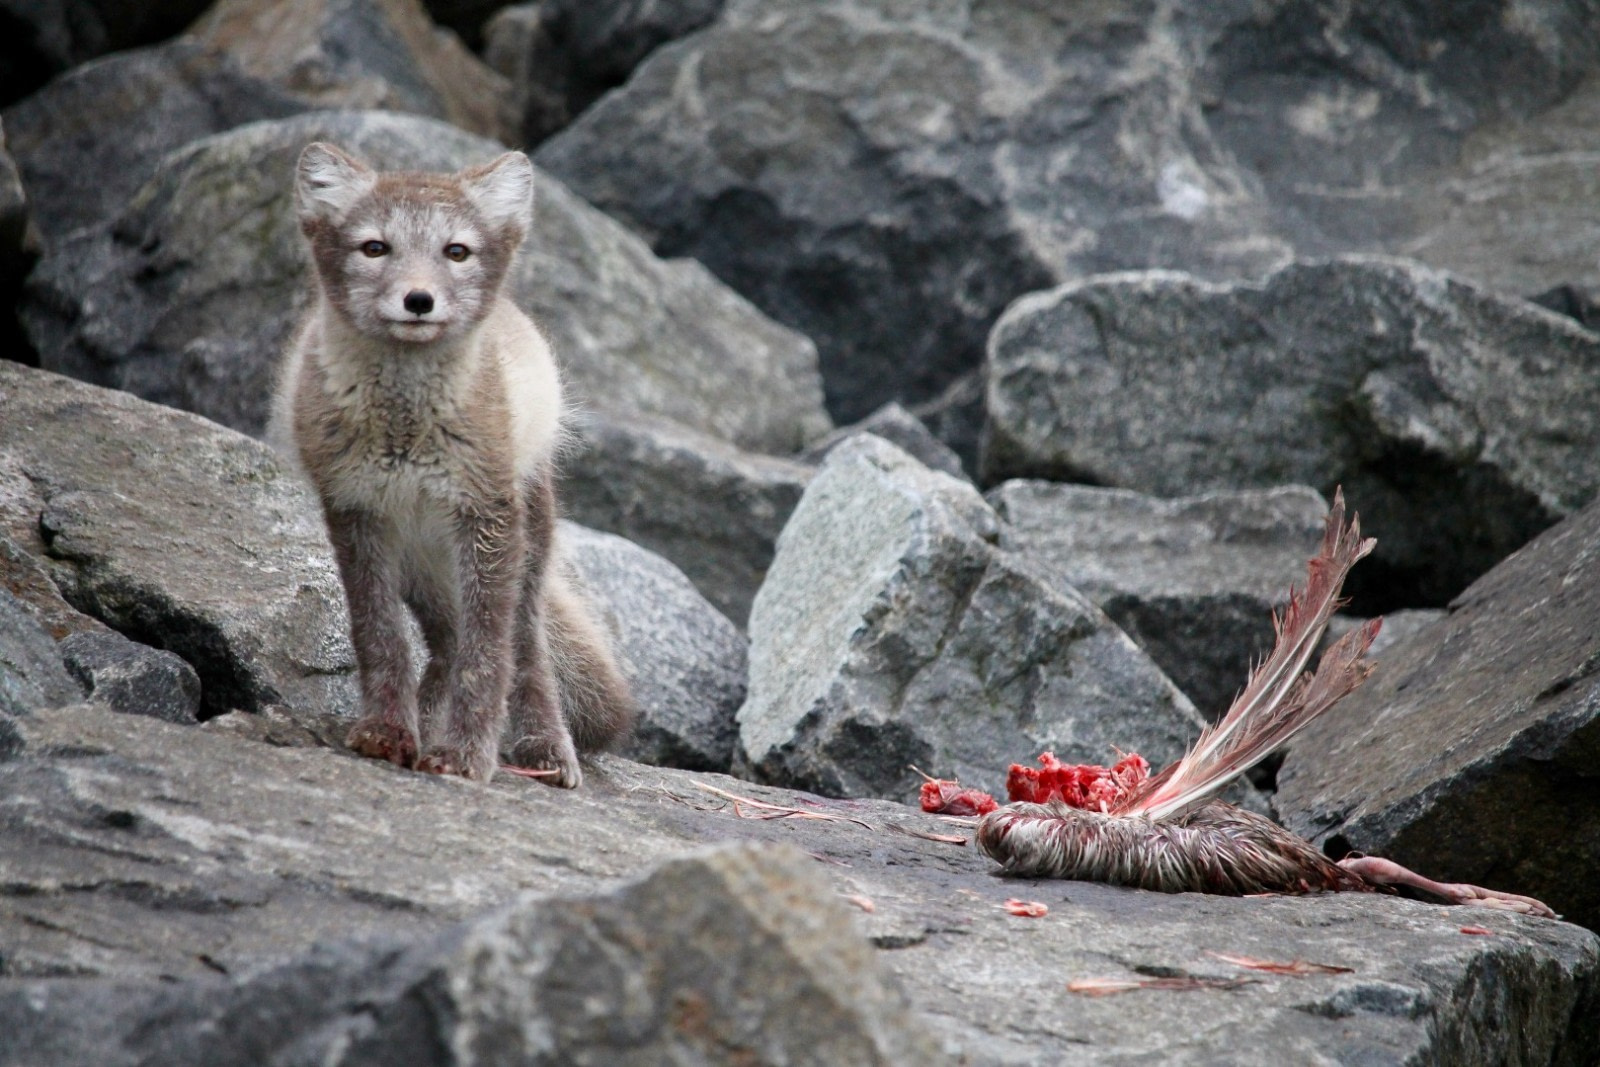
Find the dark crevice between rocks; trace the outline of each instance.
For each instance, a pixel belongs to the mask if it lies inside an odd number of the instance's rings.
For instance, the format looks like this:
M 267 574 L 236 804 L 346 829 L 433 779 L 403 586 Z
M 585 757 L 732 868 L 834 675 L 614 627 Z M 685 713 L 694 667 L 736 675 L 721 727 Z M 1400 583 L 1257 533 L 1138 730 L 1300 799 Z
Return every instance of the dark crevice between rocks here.
M 1416 444 L 1387 439 L 1373 427 L 1355 431 L 1354 439 L 1367 445 L 1360 466 L 1341 479 L 1346 500 L 1363 518 L 1363 531 L 1378 538 L 1378 549 L 1352 571 L 1343 588 L 1353 613 L 1368 616 L 1409 608 L 1444 608 L 1471 583 L 1560 519 L 1547 511 L 1534 494 L 1510 484 L 1500 470 L 1481 462 L 1463 466 L 1460 461 L 1439 456 Z M 1449 517 L 1461 514 L 1461 501 L 1473 502 L 1469 522 L 1451 522 Z M 1331 499 L 1335 483 L 1319 487 Z
M 981 366 L 988 332 L 1006 305 L 1021 294 L 1048 287 L 1055 280 L 984 206 L 953 181 L 929 182 L 911 192 L 893 187 L 894 158 L 860 144 L 852 168 L 868 185 L 889 185 L 881 193 L 895 219 L 888 224 L 844 226 L 821 233 L 786 217 L 771 197 L 749 189 L 727 190 L 694 214 L 664 229 L 653 245 L 660 256 L 695 258 L 771 317 L 811 337 L 817 344 L 828 413 L 841 425 L 859 421 L 890 400 L 912 405 L 935 399 L 956 380 Z M 951 294 L 942 314 L 924 294 L 931 291 Z

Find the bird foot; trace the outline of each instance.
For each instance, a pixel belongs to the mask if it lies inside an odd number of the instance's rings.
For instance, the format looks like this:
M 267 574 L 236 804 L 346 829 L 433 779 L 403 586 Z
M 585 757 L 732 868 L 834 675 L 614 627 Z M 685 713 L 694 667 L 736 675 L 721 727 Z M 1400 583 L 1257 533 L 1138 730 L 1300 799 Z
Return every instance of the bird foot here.
M 1551 908 L 1535 898 L 1487 889 L 1463 883 L 1442 883 L 1431 880 L 1392 861 L 1378 857 L 1358 856 L 1339 861 L 1339 865 L 1371 883 L 1385 885 L 1403 885 L 1442 898 L 1449 904 L 1481 906 L 1549 918 L 1559 918 Z

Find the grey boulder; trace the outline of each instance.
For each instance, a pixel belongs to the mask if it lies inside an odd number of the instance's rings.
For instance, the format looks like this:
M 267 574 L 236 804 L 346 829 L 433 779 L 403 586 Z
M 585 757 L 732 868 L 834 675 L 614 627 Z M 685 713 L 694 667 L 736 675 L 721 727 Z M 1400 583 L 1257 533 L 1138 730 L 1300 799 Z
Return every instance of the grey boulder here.
M 353 652 L 349 645 L 343 595 L 314 498 L 266 446 L 195 416 L 43 372 L 0 361 L 0 483 L 13 492 L 3 518 L 6 536 L 42 563 L 71 606 L 139 641 L 182 657 L 200 674 L 205 715 L 281 702 L 349 712 L 355 699 Z
M 1348 588 L 1368 615 L 1400 606 L 1438 606 L 1536 533 L 1585 504 L 1600 485 L 1600 337 L 1556 314 L 1410 262 L 1365 257 L 1295 264 L 1254 283 L 1221 284 L 1161 271 L 1102 276 L 1024 297 L 1010 308 L 990 336 L 984 477 L 1040 477 L 1079 480 L 1166 496 L 1298 482 L 1330 495 L 1340 485 L 1379 547 L 1353 574 Z
M 519 132 L 523 144 L 532 146 L 561 129 L 605 92 L 623 84 L 636 66 L 655 48 L 690 33 L 709 23 L 720 11 L 725 0 L 542 0 L 504 7 L 484 26 L 485 59 L 510 81 L 520 119 Z
M 1198 5 L 1152 0 L 1083 9 L 1011 0 L 981 6 L 872 0 L 736 0 L 708 28 L 652 54 L 628 81 L 539 148 L 539 162 L 592 202 L 637 226 L 663 255 L 693 255 L 772 315 L 818 341 L 833 415 L 853 422 L 890 399 L 920 404 L 979 362 L 988 327 L 1008 302 L 1024 293 L 1112 269 L 1170 268 L 1216 278 L 1251 278 L 1294 257 L 1370 251 L 1414 256 L 1515 294 L 1596 282 L 1596 108 L 1600 43 L 1591 7 L 1575 0 L 1493 0 L 1464 9 L 1415 0 L 1351 9 L 1336 4 Z
M 58 651 L 68 672 L 82 685 L 88 698 L 123 713 L 147 715 L 176 723 L 196 723 L 201 705 L 201 684 L 196 671 L 177 655 L 133 642 L 119 634 L 81 632 L 62 639 Z
M 38 708 L 74 702 L 82 698 L 83 689 L 66 670 L 52 637 L 21 601 L 0 587 L 0 713 L 13 716 L 25 715 Z
M 380 109 L 431 116 L 483 137 L 509 139 L 515 123 L 509 102 L 510 85 L 464 46 L 455 35 L 438 29 L 420 0 L 219 0 L 186 32 L 186 38 L 235 60 L 246 73 L 284 89 L 315 109 Z
M 121 53 L 72 70 L 4 112 L 5 130 L 30 200 L 34 225 L 47 248 L 79 228 L 114 218 L 155 171 L 163 156 L 194 140 L 252 121 L 284 117 L 305 110 L 306 105 L 278 87 L 246 74 L 232 59 L 183 39 Z
M 938 1050 L 831 888 L 812 860 L 793 848 L 729 845 L 684 855 L 595 898 L 540 898 L 528 894 L 432 938 L 323 943 L 302 957 L 228 981 L 201 978 L 163 987 L 151 982 L 135 989 L 108 982 L 35 982 L 0 994 L 0 1018 L 8 1018 L 17 1044 L 0 1053 L 0 1063 L 90 1062 L 108 1067 L 149 1063 L 221 1067 L 274 1063 L 367 1064 L 522 1064 L 623 1065 L 751 1063 L 896 1065 L 932 1061 Z M 138 1020 L 159 1015 L 160 1027 L 140 1027 Z
M 731 763 L 737 734 L 734 718 L 745 696 L 747 648 L 743 634 L 699 593 L 681 571 L 666 560 L 622 538 L 563 521 L 560 535 L 565 548 L 613 632 L 640 713 L 632 733 L 617 749 L 622 755 L 646 763 L 697 770 L 727 771 Z
M 1278 809 L 1287 826 L 1336 853 L 1354 849 L 1395 859 L 1444 881 L 1516 883 L 1577 923 L 1600 927 L 1600 799 L 1593 785 L 1600 748 L 1600 580 L 1600 504 L 1593 504 L 1544 534 L 1474 583 L 1452 603 L 1448 615 L 1384 651 L 1372 679 L 1294 740 L 1279 776 Z
M 845 441 L 828 456 L 779 538 L 776 557 L 751 611 L 750 693 L 739 715 L 742 766 L 759 779 L 835 795 L 909 798 L 921 782 L 910 765 L 998 793 L 1010 762 L 1029 763 L 1042 751 L 1053 750 L 1066 762 L 1113 762 L 1115 749 L 1136 750 L 1158 767 L 1180 756 L 1202 725 L 1190 702 L 1104 614 L 1075 590 L 1054 587 L 1047 573 L 997 546 L 1000 522 L 971 484 L 925 468 L 899 449 L 868 434 Z
M 1035 562 L 1057 586 L 1078 590 L 1103 610 L 1211 720 L 1220 716 L 1274 642 L 1273 615 L 1287 604 L 1291 586 L 1305 586 L 1306 565 L 1320 544 L 1328 505 L 1316 491 L 1303 486 L 1162 499 L 1130 491 L 1014 479 L 991 490 L 986 496 L 1002 520 L 1000 545 Z
M 152 43 L 176 33 L 205 10 L 208 0 L 163 0 L 157 3 L 128 3 L 123 0 L 0 0 L 0 15 L 6 24 L 5 63 L 0 66 L 0 104 L 8 103 L 30 93 L 56 75 L 105 54 Z
M 787 459 L 743 451 L 719 439 L 664 420 L 600 417 L 578 420 L 575 445 L 563 476 L 562 498 L 568 514 L 585 525 L 623 536 L 677 564 L 710 602 L 741 627 L 747 620 L 752 602 L 770 566 L 777 538 L 813 473 L 810 466 Z
M 495 157 L 503 147 L 428 119 L 382 112 L 321 112 L 243 127 L 201 140 L 169 157 L 118 218 L 85 229 L 50 250 L 33 276 L 23 317 L 45 367 L 201 414 L 247 433 L 261 433 L 279 355 L 305 297 L 308 270 L 290 198 L 294 160 L 305 143 L 320 139 L 340 144 L 382 168 L 451 170 Z M 510 284 L 511 295 L 549 331 L 575 401 L 623 416 L 650 415 L 676 419 L 744 447 L 787 453 L 827 429 L 813 347 L 807 340 L 765 318 L 694 263 L 663 263 L 633 236 L 548 178 L 536 178 L 535 227 Z
M 871 434 L 896 446 L 927 467 L 960 478 L 966 477 L 960 456 L 938 437 L 914 414 L 896 402 L 890 402 L 859 422 L 839 428 L 810 445 L 800 456 L 808 462 L 819 463 L 840 443 L 857 434 Z

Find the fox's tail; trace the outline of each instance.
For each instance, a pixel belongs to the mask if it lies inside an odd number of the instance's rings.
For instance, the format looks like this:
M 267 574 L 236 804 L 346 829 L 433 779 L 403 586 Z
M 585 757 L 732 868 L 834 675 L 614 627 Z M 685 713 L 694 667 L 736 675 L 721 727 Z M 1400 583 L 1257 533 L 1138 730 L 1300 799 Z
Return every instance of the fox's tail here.
M 553 562 L 545 587 L 546 629 L 553 672 L 557 680 L 567 722 L 577 749 L 582 753 L 602 749 L 624 737 L 633 725 L 635 707 L 630 688 L 617 659 L 607 627 L 598 619 L 569 564 L 558 556 Z

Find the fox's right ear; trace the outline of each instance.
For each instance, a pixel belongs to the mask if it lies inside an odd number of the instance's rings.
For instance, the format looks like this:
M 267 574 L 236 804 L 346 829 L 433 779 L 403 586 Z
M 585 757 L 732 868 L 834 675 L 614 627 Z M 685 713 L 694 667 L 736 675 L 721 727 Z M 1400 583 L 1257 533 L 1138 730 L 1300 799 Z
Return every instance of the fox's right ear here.
M 318 220 L 339 221 L 358 201 L 372 191 L 378 176 L 373 170 L 330 144 L 315 141 L 304 148 L 299 158 L 296 179 L 296 204 L 301 223 Z

